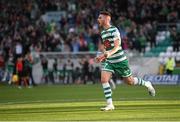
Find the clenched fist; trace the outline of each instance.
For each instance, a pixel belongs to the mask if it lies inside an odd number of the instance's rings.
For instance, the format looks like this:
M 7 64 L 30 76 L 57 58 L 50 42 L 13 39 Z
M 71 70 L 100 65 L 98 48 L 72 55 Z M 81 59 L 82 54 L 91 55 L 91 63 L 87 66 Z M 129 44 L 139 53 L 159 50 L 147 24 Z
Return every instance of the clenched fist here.
M 106 54 L 102 54 L 100 55 L 95 58 L 95 62 L 98 63 L 99 63 L 106 60 L 107 56 Z

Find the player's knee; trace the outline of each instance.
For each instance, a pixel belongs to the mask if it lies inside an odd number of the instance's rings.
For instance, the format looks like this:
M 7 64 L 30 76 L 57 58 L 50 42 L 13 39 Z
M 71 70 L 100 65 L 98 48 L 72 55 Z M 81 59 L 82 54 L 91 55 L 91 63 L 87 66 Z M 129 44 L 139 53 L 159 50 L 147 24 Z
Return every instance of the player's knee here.
M 110 78 L 108 77 L 101 77 L 101 83 L 107 83 L 108 82 Z
M 127 84 L 130 85 L 134 85 L 134 82 L 132 81 L 128 81 Z
M 102 79 L 101 78 L 101 83 L 107 83 L 109 81 Z

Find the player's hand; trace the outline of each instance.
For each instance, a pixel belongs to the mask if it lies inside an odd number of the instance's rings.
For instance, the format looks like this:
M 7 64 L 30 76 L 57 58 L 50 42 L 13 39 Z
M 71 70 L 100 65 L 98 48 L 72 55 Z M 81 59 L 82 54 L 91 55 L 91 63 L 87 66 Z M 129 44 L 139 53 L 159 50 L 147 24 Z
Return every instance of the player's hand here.
M 107 56 L 105 54 L 101 54 L 103 55 L 100 55 L 95 58 L 95 62 L 98 63 L 99 63 L 106 60 Z

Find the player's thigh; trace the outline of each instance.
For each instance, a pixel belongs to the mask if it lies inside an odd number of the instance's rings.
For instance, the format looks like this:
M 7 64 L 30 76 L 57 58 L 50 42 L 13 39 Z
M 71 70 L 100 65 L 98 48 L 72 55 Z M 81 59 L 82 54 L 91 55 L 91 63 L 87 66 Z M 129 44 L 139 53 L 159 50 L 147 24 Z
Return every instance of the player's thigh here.
M 101 74 L 101 83 L 105 83 L 109 82 L 110 79 L 112 75 L 112 72 L 107 71 L 103 71 L 102 69 Z
M 101 82 L 104 83 L 108 82 L 110 79 L 112 75 L 113 72 L 114 74 L 114 70 L 112 64 L 111 64 L 108 62 L 103 62 L 101 65 Z
M 115 73 L 119 76 L 123 77 L 124 79 L 124 77 L 128 79 L 128 76 L 129 78 L 132 74 L 131 69 L 129 67 L 128 61 L 126 60 L 115 64 L 113 64 L 114 70 L 115 68 Z
M 101 64 L 101 70 L 104 71 L 110 72 L 114 73 L 114 70 L 113 65 L 106 61 L 102 63 Z

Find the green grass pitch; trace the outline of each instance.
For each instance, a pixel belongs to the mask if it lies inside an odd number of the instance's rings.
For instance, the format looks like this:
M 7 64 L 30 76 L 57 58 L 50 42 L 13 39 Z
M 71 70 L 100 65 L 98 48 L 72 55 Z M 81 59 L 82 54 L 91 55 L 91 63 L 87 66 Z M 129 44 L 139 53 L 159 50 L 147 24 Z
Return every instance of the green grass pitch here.
M 67 121 L 80 120 L 87 121 L 85 120 L 95 121 L 104 121 L 117 120 L 121 121 L 123 120 L 130 121 L 128 120 L 145 121 L 163 121 L 180 120 L 180 86 L 169 85 L 157 85 L 155 86 L 157 93 L 156 97 L 152 97 L 148 95 L 146 88 L 138 86 L 117 85 L 117 89 L 113 90 L 113 94 L 114 104 L 117 110 L 105 112 L 100 110 L 100 107 L 103 107 L 105 105 L 105 101 L 101 85 L 100 84 L 94 85 L 49 85 L 39 86 L 32 88 L 25 88 L 19 89 L 14 86 L 7 86 L 0 84 L 0 121 L 9 121 L 13 120 L 18 121 L 31 121 L 35 120 L 40 121 L 45 121 L 60 120 Z

